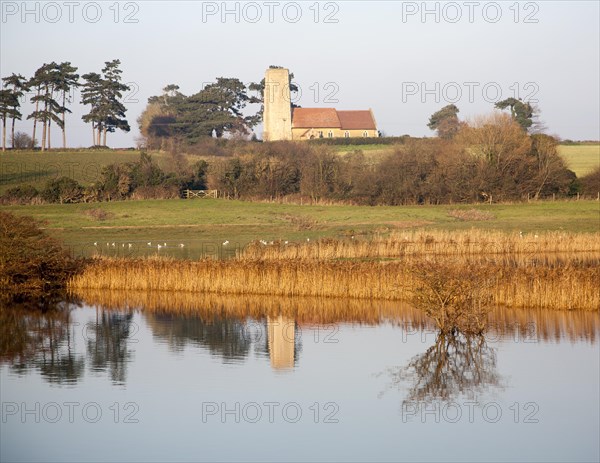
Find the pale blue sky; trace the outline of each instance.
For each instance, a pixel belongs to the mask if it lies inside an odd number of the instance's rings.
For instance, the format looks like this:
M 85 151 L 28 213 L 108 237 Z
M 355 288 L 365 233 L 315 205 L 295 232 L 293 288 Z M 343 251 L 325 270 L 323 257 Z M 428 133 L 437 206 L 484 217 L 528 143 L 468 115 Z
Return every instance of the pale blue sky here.
M 129 96 L 127 116 L 133 131 L 108 135 L 110 147 L 134 146 L 138 119 L 149 96 L 158 94 L 167 83 L 178 83 L 185 94 L 196 93 L 204 83 L 219 77 L 237 77 L 246 82 L 260 80 L 270 63 L 290 67 L 303 91 L 299 104 L 306 107 L 373 108 L 380 129 L 389 135 L 433 136 L 426 126 L 429 115 L 450 102 L 459 106 L 462 119 L 491 111 L 499 89 L 503 98 L 513 96 L 517 88 L 521 97 L 536 98 L 549 133 L 572 139 L 600 139 L 600 2 L 474 2 L 429 2 L 424 5 L 433 12 L 422 18 L 423 2 L 227 2 L 227 8 L 240 11 L 221 18 L 222 2 L 73 2 L 25 2 L 30 12 L 23 17 L 22 2 L 3 1 L 0 28 L 0 72 L 3 77 L 13 72 L 30 76 L 45 61 L 71 61 L 83 73 L 100 70 L 106 60 L 121 59 L 124 81 L 133 83 L 137 93 Z M 68 120 L 69 146 L 90 146 L 92 130 L 79 119 L 88 110 L 76 103 Z M 18 130 L 30 131 L 30 121 L 18 123 Z M 458 88 L 463 96 L 455 102 Z M 327 16 L 338 23 L 325 22 Z M 53 145 L 60 144 L 58 134 Z M 256 20 L 259 9 L 263 16 Z

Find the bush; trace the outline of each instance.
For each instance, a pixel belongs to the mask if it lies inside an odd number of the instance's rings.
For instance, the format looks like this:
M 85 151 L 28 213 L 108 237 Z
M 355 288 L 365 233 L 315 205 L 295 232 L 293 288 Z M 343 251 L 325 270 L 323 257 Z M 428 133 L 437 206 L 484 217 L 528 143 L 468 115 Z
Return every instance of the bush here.
M 82 213 L 93 220 L 101 221 L 109 219 L 114 217 L 114 214 L 112 213 L 99 208 L 96 208 L 92 209 L 88 209 Z
M 387 137 L 347 138 L 343 137 L 333 138 L 321 138 L 308 140 L 307 142 L 311 144 L 322 145 L 345 145 L 352 146 L 378 144 L 385 145 L 403 144 L 412 137 L 405 135 L 400 137 Z
M 150 186 L 143 186 L 136 188 L 131 196 L 131 199 L 139 200 L 152 199 L 172 199 L 180 197 L 179 187 L 172 185 L 152 185 Z
M 11 141 L 12 145 L 15 149 L 30 149 L 37 146 L 37 140 L 33 140 L 29 135 L 23 132 L 16 132 L 13 137 Z M 33 145 L 32 142 L 33 141 Z
M 64 176 L 58 179 L 48 181 L 45 187 L 41 192 L 41 196 L 45 201 L 53 203 L 75 203 L 80 201 L 83 195 L 83 187 L 80 185 L 73 179 Z
M 596 197 L 600 191 L 600 167 L 597 167 L 594 171 L 584 176 L 580 180 L 580 192 L 585 195 Z
M 62 249 L 57 241 L 49 237 L 39 228 L 39 224 L 31 217 L 22 217 L 0 211 L 0 302 L 4 303 L 21 302 L 33 302 L 37 305 L 46 305 L 64 297 L 67 280 L 74 274 L 78 267 L 78 263 L 70 257 L 66 251 Z
M 2 204 L 29 204 L 33 202 L 33 200 L 39 196 L 38 190 L 34 187 L 30 185 L 22 185 L 24 186 L 19 186 L 8 189 L 2 196 Z

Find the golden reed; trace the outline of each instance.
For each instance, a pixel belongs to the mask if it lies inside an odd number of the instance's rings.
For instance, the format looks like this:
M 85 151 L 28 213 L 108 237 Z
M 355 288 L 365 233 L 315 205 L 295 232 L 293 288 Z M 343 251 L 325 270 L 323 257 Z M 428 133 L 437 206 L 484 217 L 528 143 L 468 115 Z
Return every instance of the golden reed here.
M 584 233 L 550 232 L 537 234 L 507 233 L 479 230 L 455 231 L 407 230 L 402 232 L 395 232 L 387 237 L 376 237 L 370 240 L 365 240 L 354 237 L 342 240 L 325 239 L 314 242 L 288 243 L 278 241 L 268 246 L 255 241 L 238 253 L 238 259 L 280 260 L 285 259 L 319 260 L 326 259 L 365 259 L 398 258 L 428 256 L 452 256 L 454 260 L 485 256 L 504 256 L 523 262 L 536 258 L 554 259 L 565 255 L 572 259 L 595 257 L 596 262 L 600 261 L 600 233 Z
M 222 261 L 215 260 L 187 261 L 154 258 L 142 259 L 99 258 L 91 261 L 68 285 L 75 294 L 84 289 L 154 291 L 180 291 L 196 293 L 237 294 L 354 298 L 359 299 L 409 300 L 413 290 L 420 284 L 418 279 L 409 269 L 418 259 L 383 261 L 285 259 L 261 260 L 242 259 Z M 483 256 L 477 263 L 493 275 L 490 288 L 494 304 L 516 308 L 565 309 L 599 310 L 600 304 L 600 267 L 594 261 L 570 260 L 565 257 L 559 262 L 530 261 L 522 262 L 505 258 L 494 260 Z M 454 261 L 444 257 L 443 264 L 444 268 L 459 275 L 465 266 L 461 259 Z

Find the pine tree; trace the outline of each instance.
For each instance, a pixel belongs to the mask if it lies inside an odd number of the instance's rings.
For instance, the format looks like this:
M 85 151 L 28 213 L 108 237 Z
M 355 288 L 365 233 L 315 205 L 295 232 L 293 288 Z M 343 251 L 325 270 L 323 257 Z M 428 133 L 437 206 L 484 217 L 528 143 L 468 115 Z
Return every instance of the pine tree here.
M 11 111 L 12 126 L 11 127 L 11 145 L 14 150 L 15 146 L 14 141 L 15 139 L 15 120 L 21 120 L 22 116 L 21 112 L 19 111 L 20 105 L 20 98 L 25 94 L 23 93 L 29 90 L 27 79 L 23 75 L 13 73 L 13 74 L 2 79 L 5 87 L 9 88 L 13 97 L 13 105 Z
M 131 88 L 121 82 L 121 70 L 117 67 L 121 64 L 119 60 L 114 60 L 109 62 L 105 62 L 105 66 L 102 70 L 102 75 L 95 73 L 89 73 L 82 76 L 84 80 L 82 95 L 82 103 L 91 106 L 90 112 L 81 118 L 86 122 L 91 122 L 94 136 L 94 145 L 106 144 L 107 132 L 114 132 L 117 128 L 129 133 L 130 127 L 125 117 L 126 108 L 121 101 L 124 92 Z
M 58 80 L 55 89 L 59 94 L 62 99 L 62 104 L 60 107 L 60 111 L 62 124 L 63 148 L 66 148 L 66 122 L 65 117 L 67 112 L 71 114 L 71 110 L 66 107 L 66 103 L 71 103 L 71 99 L 69 94 L 72 89 L 77 87 L 80 85 L 78 81 L 79 77 L 76 73 L 77 67 L 72 66 L 70 62 L 63 62 L 58 67 Z
M 27 117 L 34 120 L 33 140 L 35 140 L 36 122 L 38 121 L 42 122 L 42 138 L 41 149 L 43 152 L 46 148 L 51 149 L 51 138 L 50 133 L 52 120 L 62 129 L 63 123 L 62 119 L 58 115 L 61 111 L 61 106 L 53 97 L 60 82 L 59 73 L 59 66 L 54 62 L 49 64 L 45 64 L 37 70 L 29 85 L 37 89 L 37 94 L 30 99 L 37 105 L 35 111 Z M 41 103 L 42 109 L 39 108 Z

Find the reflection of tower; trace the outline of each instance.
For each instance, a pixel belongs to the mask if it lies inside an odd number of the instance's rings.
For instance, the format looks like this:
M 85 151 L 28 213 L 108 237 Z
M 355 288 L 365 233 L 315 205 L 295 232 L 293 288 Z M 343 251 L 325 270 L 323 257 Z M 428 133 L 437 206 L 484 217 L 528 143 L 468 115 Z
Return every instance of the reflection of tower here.
M 267 321 L 268 327 L 268 342 L 271 365 L 273 369 L 288 369 L 293 368 L 294 364 L 295 338 L 295 323 L 293 319 L 288 318 L 281 316 L 275 317 L 268 317 Z
M 291 101 L 290 96 L 289 73 L 288 69 L 280 68 L 268 68 L 265 74 L 264 106 L 263 123 L 263 141 L 286 140 L 291 140 L 292 136 L 291 119 Z

